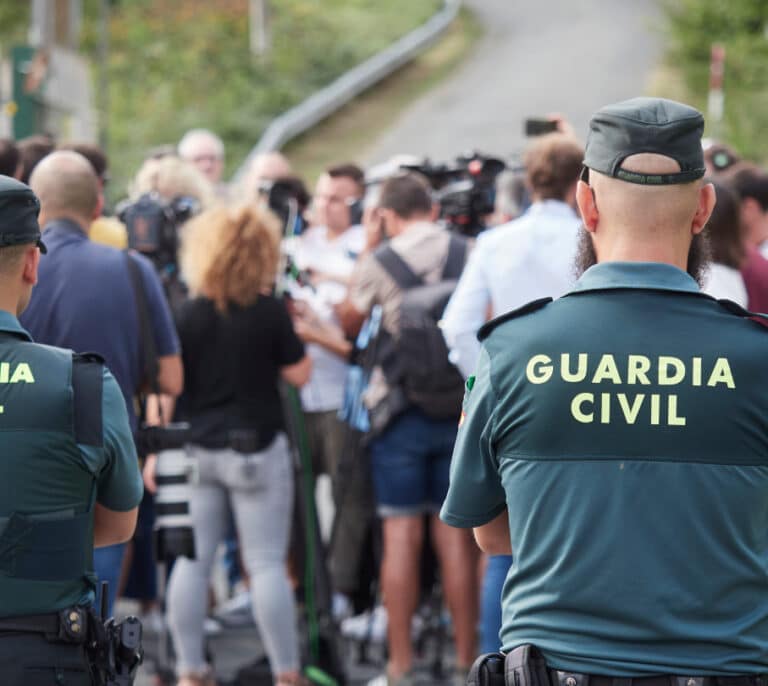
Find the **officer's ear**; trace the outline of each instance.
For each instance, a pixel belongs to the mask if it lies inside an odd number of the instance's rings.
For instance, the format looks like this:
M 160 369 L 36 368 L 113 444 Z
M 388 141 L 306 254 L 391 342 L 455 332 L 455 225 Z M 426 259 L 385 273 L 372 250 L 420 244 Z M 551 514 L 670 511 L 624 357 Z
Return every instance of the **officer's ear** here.
M 597 225 L 599 218 L 599 214 L 593 189 L 584 180 L 579 180 L 576 189 L 576 202 L 586 230 L 592 233 L 596 231 Z
M 705 183 L 699 190 L 697 208 L 691 226 L 691 233 L 694 235 L 698 234 L 703 230 L 711 215 L 716 202 L 716 191 L 712 183 Z
M 38 282 L 38 270 L 41 253 L 38 247 L 35 245 L 27 248 L 24 253 L 23 264 L 22 277 L 25 284 L 33 286 Z

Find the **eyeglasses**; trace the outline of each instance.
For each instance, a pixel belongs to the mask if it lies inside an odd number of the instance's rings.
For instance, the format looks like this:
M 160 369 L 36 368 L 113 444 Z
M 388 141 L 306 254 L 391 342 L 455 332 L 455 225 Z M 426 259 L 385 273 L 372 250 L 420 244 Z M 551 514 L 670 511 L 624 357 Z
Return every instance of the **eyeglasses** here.
M 216 162 L 221 161 L 222 157 L 218 155 L 212 154 L 201 154 L 190 158 L 190 161 L 195 164 L 203 162 Z

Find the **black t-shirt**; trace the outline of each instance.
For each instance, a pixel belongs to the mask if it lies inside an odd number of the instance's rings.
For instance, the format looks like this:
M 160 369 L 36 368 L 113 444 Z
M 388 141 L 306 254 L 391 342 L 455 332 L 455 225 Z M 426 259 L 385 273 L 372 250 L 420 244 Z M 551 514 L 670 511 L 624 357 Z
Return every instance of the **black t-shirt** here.
M 247 307 L 231 305 L 225 315 L 217 311 L 212 301 L 206 298 L 198 298 L 184 303 L 177 314 L 177 327 L 181 343 L 184 369 L 184 391 L 178 402 L 177 419 L 191 423 L 192 442 L 212 449 L 230 446 L 233 431 L 251 430 L 257 434 L 259 446 L 265 447 L 284 426 L 284 422 L 278 386 L 280 368 L 300 361 L 304 355 L 304 346 L 295 333 L 286 307 L 282 300 L 269 296 L 260 296 L 255 303 Z

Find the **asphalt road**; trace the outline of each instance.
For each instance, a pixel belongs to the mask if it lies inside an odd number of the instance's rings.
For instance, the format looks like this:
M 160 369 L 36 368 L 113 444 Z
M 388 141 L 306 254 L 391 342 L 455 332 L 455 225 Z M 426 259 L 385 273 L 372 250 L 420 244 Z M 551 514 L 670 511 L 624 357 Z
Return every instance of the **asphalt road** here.
M 486 34 L 455 75 L 411 105 L 382 137 L 372 145 L 365 160 L 376 164 L 395 154 L 404 153 L 429 156 L 436 162 L 472 150 L 504 156 L 521 151 L 526 143 L 522 133 L 524 118 L 555 112 L 564 113 L 582 139 L 586 136 L 589 115 L 601 105 L 638 95 L 648 94 L 649 78 L 661 54 L 660 11 L 656 0 L 465 0 L 465 4 L 475 13 Z

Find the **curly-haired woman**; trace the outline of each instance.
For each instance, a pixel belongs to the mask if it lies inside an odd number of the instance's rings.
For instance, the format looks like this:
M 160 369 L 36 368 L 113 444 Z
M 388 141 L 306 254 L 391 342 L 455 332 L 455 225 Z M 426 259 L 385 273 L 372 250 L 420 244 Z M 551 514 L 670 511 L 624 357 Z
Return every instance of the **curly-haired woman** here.
M 208 581 L 216 548 L 227 532 L 228 502 L 234 514 L 245 566 L 249 574 L 253 612 L 277 685 L 297 684 L 299 677 L 299 660 L 294 598 L 285 569 L 293 495 L 291 460 L 285 435 L 278 384 L 281 379 L 299 387 L 308 380 L 312 365 L 294 331 L 285 303 L 271 295 L 279 258 L 279 232 L 270 214 L 251 206 L 236 209 L 214 209 L 201 214 L 185 226 L 180 258 L 181 268 L 193 298 L 180 309 L 177 323 L 183 350 L 185 389 L 178 406 L 178 417 L 190 423 L 192 435 L 190 453 L 197 462 L 199 477 L 192 490 L 191 507 L 197 550 L 196 560 L 181 558 L 175 564 L 168 588 L 168 619 L 176 651 L 180 686 L 195 686 L 213 683 L 202 650 Z

